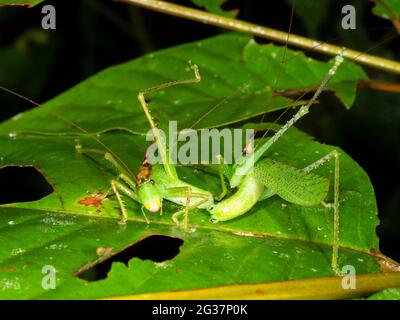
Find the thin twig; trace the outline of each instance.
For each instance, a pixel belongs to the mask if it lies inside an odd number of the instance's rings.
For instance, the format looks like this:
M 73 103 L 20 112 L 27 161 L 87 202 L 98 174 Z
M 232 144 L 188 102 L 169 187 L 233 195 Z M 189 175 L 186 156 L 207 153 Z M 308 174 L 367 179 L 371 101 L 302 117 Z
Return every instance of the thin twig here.
M 375 90 L 387 92 L 396 93 L 400 93 L 400 85 L 399 83 L 395 83 L 380 81 L 381 80 L 370 79 L 372 80 L 364 81 L 359 81 L 358 86 L 362 88 L 369 88 Z
M 342 48 L 338 46 L 311 39 L 301 36 L 290 34 L 290 36 L 285 32 L 243 21 L 237 19 L 220 16 L 215 14 L 163 1 L 153 0 L 114 0 L 119 2 L 123 2 L 139 6 L 156 11 L 187 19 L 228 29 L 252 34 L 252 35 L 295 46 L 305 49 L 321 52 L 325 54 L 338 55 Z M 400 74 L 400 63 L 354 50 L 350 49 L 345 49 L 344 54 L 345 58 L 366 65 L 394 73 Z

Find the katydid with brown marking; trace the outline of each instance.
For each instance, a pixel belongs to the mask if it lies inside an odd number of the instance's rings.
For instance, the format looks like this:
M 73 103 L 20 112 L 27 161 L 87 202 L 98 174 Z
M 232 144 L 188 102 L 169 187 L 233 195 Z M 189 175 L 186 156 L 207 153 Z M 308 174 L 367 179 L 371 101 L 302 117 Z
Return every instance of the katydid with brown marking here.
M 121 218 L 120 223 L 124 224 L 128 219 L 128 212 L 125 206 L 122 195 L 126 196 L 139 203 L 142 204 L 142 213 L 147 223 L 149 223 L 144 208 L 152 213 L 159 212 L 162 214 L 162 201 L 165 199 L 185 207 L 172 215 L 172 219 L 176 224 L 182 226 L 186 230 L 188 226 L 188 214 L 189 210 L 197 208 L 206 208 L 214 203 L 213 195 L 208 191 L 197 187 L 179 179 L 176 169 L 170 158 L 169 152 L 162 142 L 156 126 L 144 101 L 144 95 L 153 91 L 170 86 L 181 84 L 191 83 L 200 81 L 200 77 L 197 65 L 190 65 L 195 74 L 195 78 L 186 80 L 178 80 L 147 89 L 139 93 L 138 98 L 142 106 L 153 132 L 161 156 L 162 164 L 150 165 L 146 155 L 136 175 L 132 170 L 109 148 L 97 138 L 89 133 L 83 128 L 58 114 L 48 111 L 53 115 L 69 123 L 81 131 L 87 134 L 103 147 L 103 150 L 99 149 L 85 148 L 77 139 L 75 146 L 76 151 L 81 154 L 100 154 L 113 166 L 116 172 L 116 178 L 110 180 L 110 190 L 102 196 L 105 198 L 112 192 L 116 196 L 121 214 Z M 37 105 L 37 103 L 7 88 L 0 86 L 0 88 L 12 94 L 16 95 Z M 180 220 L 183 214 L 183 221 Z
M 118 160 L 114 157 L 112 153 L 106 152 L 103 157 L 110 162 L 116 168 L 119 173 L 117 178 L 110 181 L 111 188 L 117 198 L 122 216 L 121 222 L 125 223 L 128 218 L 128 214 L 121 196 L 121 193 L 142 204 L 145 208 L 151 212 L 162 212 L 162 200 L 165 199 L 185 207 L 185 209 L 178 211 L 172 215 L 172 219 L 177 225 L 181 225 L 186 229 L 188 226 L 188 210 L 196 208 L 205 209 L 213 205 L 214 201 L 213 196 L 210 192 L 192 185 L 179 179 L 175 166 L 172 161 L 170 154 L 161 137 L 148 108 L 145 99 L 145 95 L 158 90 L 176 85 L 194 83 L 199 82 L 201 79 L 197 65 L 189 64 L 195 75 L 194 79 L 177 80 L 146 89 L 140 92 L 137 97 L 149 123 L 155 139 L 162 164 L 151 165 L 145 158 L 138 173 L 135 177 L 130 174 Z M 102 152 L 97 150 L 85 149 L 78 143 L 76 146 L 77 151 L 81 153 L 92 152 Z M 143 214 L 148 224 L 149 222 L 145 213 L 142 208 Z M 183 222 L 179 221 L 180 215 L 184 215 Z

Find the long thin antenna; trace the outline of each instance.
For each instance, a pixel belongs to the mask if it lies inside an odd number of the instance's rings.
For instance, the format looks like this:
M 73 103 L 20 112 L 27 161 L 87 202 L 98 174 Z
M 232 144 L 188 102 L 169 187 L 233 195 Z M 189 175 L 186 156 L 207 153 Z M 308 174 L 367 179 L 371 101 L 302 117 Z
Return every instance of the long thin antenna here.
M 101 141 L 92 134 L 72 121 L 54 112 L 48 110 L 44 110 L 48 113 L 62 120 L 76 128 L 89 136 L 102 146 L 106 150 L 113 155 L 116 160 L 134 177 L 136 176 L 134 174 L 130 169 L 121 159 L 118 155 L 117 155 L 107 146 Z M 6 92 L 16 96 L 36 106 L 37 106 L 41 105 L 39 103 L 33 100 L 28 98 L 21 94 L 13 90 L 7 88 L 1 85 L 0 84 L 0 89 L 4 90 Z
M 0 89 L 4 90 L 4 91 L 16 96 L 26 101 L 27 101 L 36 106 L 39 106 L 40 104 L 26 97 L 21 94 L 17 93 L 17 92 L 0 85 Z

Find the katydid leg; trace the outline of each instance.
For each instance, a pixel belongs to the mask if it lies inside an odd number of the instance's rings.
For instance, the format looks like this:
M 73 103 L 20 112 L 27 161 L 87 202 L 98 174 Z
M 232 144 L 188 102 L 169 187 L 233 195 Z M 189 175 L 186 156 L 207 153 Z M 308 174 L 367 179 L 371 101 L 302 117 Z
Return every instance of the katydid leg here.
M 335 159 L 334 184 L 334 200 L 333 205 L 329 203 L 321 202 L 324 206 L 329 208 L 333 207 L 334 212 L 334 216 L 333 227 L 334 227 L 333 234 L 333 241 L 332 264 L 332 268 L 337 275 L 341 274 L 338 263 L 339 236 L 339 182 L 340 176 L 339 154 L 337 150 L 333 150 L 325 156 L 303 169 L 304 171 L 309 172 L 314 170 L 328 161 L 334 157 Z

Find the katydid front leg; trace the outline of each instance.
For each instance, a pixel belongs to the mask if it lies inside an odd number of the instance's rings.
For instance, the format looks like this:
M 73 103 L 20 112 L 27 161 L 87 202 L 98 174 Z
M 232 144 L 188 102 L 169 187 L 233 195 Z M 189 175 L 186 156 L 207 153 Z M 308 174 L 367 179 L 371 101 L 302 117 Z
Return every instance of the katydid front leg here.
M 213 196 L 210 192 L 194 186 L 179 179 L 175 166 L 171 159 L 169 152 L 163 140 L 155 123 L 145 99 L 145 95 L 146 95 L 159 90 L 177 85 L 184 84 L 197 83 L 201 81 L 199 70 L 197 65 L 193 64 L 189 61 L 190 66 L 194 74 L 194 78 L 181 80 L 172 81 L 149 88 L 139 93 L 137 98 L 143 110 L 150 125 L 158 150 L 162 164 L 162 166 L 158 164 L 154 165 L 152 177 L 156 183 L 162 190 L 163 197 L 168 200 L 183 206 L 188 206 L 187 195 L 187 190 L 191 190 L 190 195 L 190 205 L 200 208 L 206 208 L 214 203 Z M 182 193 L 176 193 L 177 189 L 185 191 Z M 175 189 L 175 193 L 171 191 Z
M 151 115 L 145 99 L 145 95 L 161 89 L 170 87 L 179 84 L 195 83 L 200 81 L 201 79 L 197 65 L 189 64 L 194 73 L 194 78 L 169 82 L 145 90 L 138 93 L 138 99 L 141 105 L 152 130 L 157 144 L 158 149 L 163 165 L 157 164 L 153 166 L 145 159 L 137 175 L 132 174 L 128 167 L 110 152 L 104 152 L 100 150 L 83 148 L 78 141 L 75 149 L 80 153 L 98 153 L 103 154 L 105 159 L 111 163 L 118 172 L 118 178 L 111 181 L 111 188 L 117 198 L 122 215 L 121 222 L 125 223 L 128 218 L 128 214 L 123 201 L 121 194 L 123 194 L 142 204 L 142 211 L 147 223 L 150 223 L 143 209 L 143 207 L 152 212 L 162 212 L 162 200 L 166 199 L 186 207 L 184 212 L 185 214 L 183 226 L 186 228 L 188 224 L 188 213 L 189 209 L 198 208 L 206 208 L 213 204 L 213 195 L 209 192 L 191 185 L 179 179 L 174 164 L 172 163 L 170 155 L 162 139 Z M 175 222 L 180 214 L 180 210 L 173 216 Z

